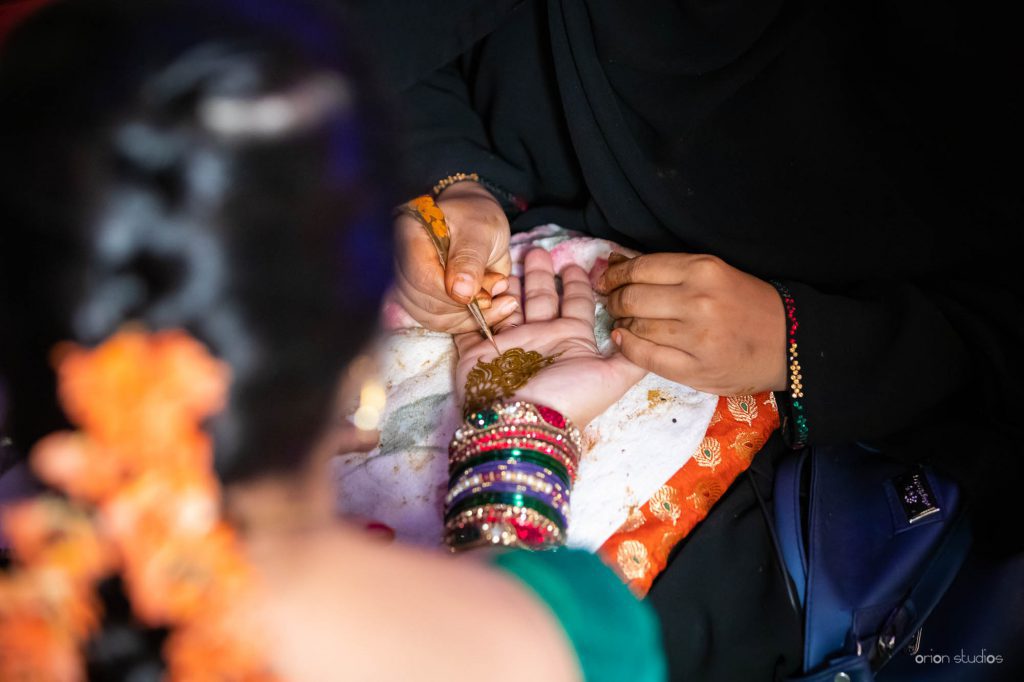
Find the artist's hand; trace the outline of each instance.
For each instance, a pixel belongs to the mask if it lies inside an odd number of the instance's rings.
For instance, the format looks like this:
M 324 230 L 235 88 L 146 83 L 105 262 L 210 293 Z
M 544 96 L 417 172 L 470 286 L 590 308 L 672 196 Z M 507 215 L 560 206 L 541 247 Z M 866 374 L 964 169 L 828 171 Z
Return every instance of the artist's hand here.
M 781 300 L 773 285 L 741 271 L 710 255 L 658 253 L 629 258 L 614 253 L 607 271 L 598 282 L 598 290 L 608 294 L 607 309 L 617 320 L 612 337 L 629 360 L 663 377 L 716 395 L 736 395 L 785 389 L 787 377 L 785 313 Z
M 618 353 L 606 358 L 600 354 L 594 336 L 595 297 L 586 272 L 578 266 L 570 266 L 561 273 L 562 285 L 561 302 L 556 289 L 551 256 L 544 249 L 534 249 L 526 255 L 522 311 L 498 325 L 495 340 L 503 354 L 514 347 L 537 352 L 546 357 L 559 354 L 552 364 L 540 370 L 527 384 L 516 391 L 514 398 L 545 405 L 562 412 L 581 429 L 614 403 L 647 373 Z M 460 402 L 464 401 L 467 376 L 480 360 L 491 362 L 496 356 L 493 346 L 476 331 L 456 336 L 459 358 L 456 373 L 456 385 Z M 518 297 L 521 288 L 518 278 L 511 278 L 510 291 Z
M 442 271 L 436 251 L 420 223 L 408 215 L 400 215 L 395 222 L 397 255 L 396 272 L 396 296 L 398 301 L 415 320 L 429 329 L 452 333 L 464 332 L 478 328 L 465 307 L 475 297 L 491 327 L 515 311 L 515 299 L 507 294 L 511 262 L 509 256 L 510 227 L 501 206 L 487 190 L 475 182 L 459 182 L 445 189 L 436 200 L 445 216 L 452 237 L 447 269 Z

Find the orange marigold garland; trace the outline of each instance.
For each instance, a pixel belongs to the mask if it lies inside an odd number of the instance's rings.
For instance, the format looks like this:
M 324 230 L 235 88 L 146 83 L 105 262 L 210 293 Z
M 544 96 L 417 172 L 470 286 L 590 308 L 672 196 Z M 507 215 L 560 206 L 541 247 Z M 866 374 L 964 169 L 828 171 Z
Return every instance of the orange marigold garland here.
M 168 680 L 275 681 L 266 663 L 263 642 L 236 610 L 253 593 L 255 577 L 245 562 L 234 532 L 220 517 L 220 488 L 212 469 L 212 441 L 201 427 L 203 420 L 225 407 L 230 371 L 183 331 L 153 333 L 131 330 L 118 333 L 94 350 L 65 344 L 56 352 L 59 396 L 67 416 L 81 430 L 54 434 L 40 441 L 31 453 L 30 464 L 40 478 L 68 497 L 44 496 L 18 505 L 4 514 L 3 525 L 11 541 L 14 570 L 0 577 L 0 679 L 77 681 L 85 679 L 82 645 L 98 631 L 102 613 L 94 590 L 98 580 L 119 572 L 136 617 L 147 626 L 172 628 L 164 648 Z

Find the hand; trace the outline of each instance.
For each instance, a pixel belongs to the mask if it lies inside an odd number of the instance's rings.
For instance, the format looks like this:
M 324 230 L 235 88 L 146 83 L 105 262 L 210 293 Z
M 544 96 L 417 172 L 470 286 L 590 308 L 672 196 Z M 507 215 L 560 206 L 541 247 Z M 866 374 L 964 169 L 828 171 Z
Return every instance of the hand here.
M 637 364 L 665 378 L 717 395 L 739 395 L 787 388 L 787 357 L 784 307 L 773 285 L 743 272 L 710 255 L 659 253 L 629 259 L 614 253 L 607 271 L 598 282 L 598 291 L 609 294 L 607 308 L 617 320 L 612 336 L 624 355 Z
M 551 256 L 542 249 L 534 249 L 527 254 L 525 262 L 523 309 L 497 327 L 495 339 L 502 352 L 516 347 L 550 356 L 561 353 L 554 363 L 543 369 L 515 394 L 514 398 L 549 406 L 559 411 L 581 429 L 615 402 L 647 373 L 618 353 L 606 358 L 599 353 L 594 336 L 595 297 L 586 272 L 578 266 L 569 266 L 561 274 L 563 292 L 560 311 Z M 456 371 L 456 384 L 460 403 L 464 400 L 466 378 L 478 360 L 491 361 L 495 356 L 494 348 L 477 331 L 456 336 L 459 359 Z M 510 293 L 518 297 L 520 290 L 519 278 L 510 278 Z
M 447 270 L 442 270 L 435 249 L 420 223 L 409 215 L 400 215 L 395 222 L 397 252 L 396 277 L 396 299 L 415 320 L 429 329 L 452 333 L 466 332 L 478 328 L 465 307 L 475 297 L 486 319 L 491 327 L 515 311 L 516 303 L 512 296 L 506 295 L 511 264 L 509 253 L 510 230 L 508 221 L 499 204 L 487 190 L 473 182 L 459 182 L 445 189 L 436 201 L 444 213 L 451 233 Z

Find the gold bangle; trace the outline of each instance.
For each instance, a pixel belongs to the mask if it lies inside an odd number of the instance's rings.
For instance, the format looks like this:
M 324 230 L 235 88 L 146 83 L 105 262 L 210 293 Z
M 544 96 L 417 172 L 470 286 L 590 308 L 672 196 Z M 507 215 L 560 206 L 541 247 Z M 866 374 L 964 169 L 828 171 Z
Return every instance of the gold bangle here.
M 435 199 L 444 190 L 454 184 L 467 181 L 476 182 L 480 181 L 479 175 L 475 173 L 466 174 L 461 172 L 447 176 L 435 184 L 430 192 Z

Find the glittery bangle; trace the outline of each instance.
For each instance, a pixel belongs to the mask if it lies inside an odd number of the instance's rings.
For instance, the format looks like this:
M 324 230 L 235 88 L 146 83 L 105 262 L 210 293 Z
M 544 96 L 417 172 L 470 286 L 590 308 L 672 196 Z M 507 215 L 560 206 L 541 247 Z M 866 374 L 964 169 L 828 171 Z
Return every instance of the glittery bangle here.
M 452 456 L 470 449 L 479 449 L 484 448 L 497 441 L 532 441 L 564 452 L 566 456 L 576 462 L 579 453 L 565 438 L 562 434 L 550 429 L 546 429 L 537 425 L 524 425 L 519 427 L 500 425 L 479 431 L 470 438 L 451 442 L 448 453 Z
M 784 305 L 787 322 L 787 356 L 789 365 L 788 386 L 787 391 L 791 408 L 791 415 L 784 415 L 783 432 L 793 449 L 801 449 L 808 444 L 809 429 L 804 407 L 803 381 L 796 337 L 799 326 L 796 310 L 795 300 L 788 288 L 779 280 L 769 280 L 777 290 Z
M 446 503 L 450 503 L 465 490 L 472 489 L 500 482 L 518 484 L 538 493 L 567 497 L 569 489 L 556 478 L 547 474 L 539 467 L 521 461 L 512 466 L 503 462 L 493 463 L 491 467 L 484 466 L 466 471 L 450 489 L 446 497 Z
M 580 431 L 565 417 L 554 409 L 521 401 L 508 402 L 497 401 L 489 407 L 474 411 L 467 416 L 463 425 L 457 430 L 453 439 L 453 445 L 456 449 L 470 442 L 482 431 L 513 431 L 527 425 L 536 426 L 544 430 L 552 432 L 560 441 L 565 440 L 578 454 L 582 449 L 582 437 Z
M 459 467 L 465 462 L 485 453 L 502 450 L 521 450 L 552 458 L 559 463 L 569 471 L 574 472 L 577 468 L 577 460 L 573 453 L 565 448 L 554 446 L 546 441 L 527 436 L 521 437 L 494 439 L 480 445 L 465 447 L 449 455 L 449 468 L 453 469 Z
M 487 480 L 455 486 L 451 489 L 446 497 L 447 506 L 454 508 L 459 506 L 461 502 L 471 496 L 489 493 L 513 493 L 525 495 L 541 501 L 551 507 L 560 511 L 564 514 L 568 514 L 568 494 L 560 485 L 557 489 L 553 486 L 539 481 L 515 480 L 515 476 L 492 476 Z
M 463 502 L 448 509 L 445 514 L 445 520 L 451 518 L 468 509 L 496 504 L 508 505 L 514 508 L 524 508 L 534 510 L 564 530 L 567 525 L 567 514 L 563 514 L 536 498 L 520 493 L 484 493 Z
M 497 450 L 484 453 L 463 462 L 451 472 L 449 481 L 453 485 L 467 470 L 488 462 L 503 462 L 514 465 L 520 462 L 526 462 L 540 467 L 548 474 L 557 477 L 565 486 L 570 486 L 575 478 L 575 469 L 567 469 L 563 463 L 548 456 L 537 454 L 527 450 L 510 451 L 506 450 Z
M 445 525 L 445 542 L 454 552 L 481 546 L 502 546 L 536 550 L 564 545 L 564 533 L 558 526 L 535 511 L 506 505 L 489 505 L 468 510 L 447 521 Z
M 476 507 L 496 503 L 507 503 L 534 509 L 557 523 L 562 528 L 566 528 L 569 511 L 568 497 L 560 495 L 539 493 L 516 483 L 494 482 L 475 487 L 464 491 L 446 507 L 446 515 Z
M 436 199 L 440 193 L 449 187 L 457 183 L 469 181 L 479 183 L 480 179 L 479 175 L 475 173 L 463 173 L 459 172 L 448 176 L 442 179 L 434 185 L 431 191 L 432 196 Z

